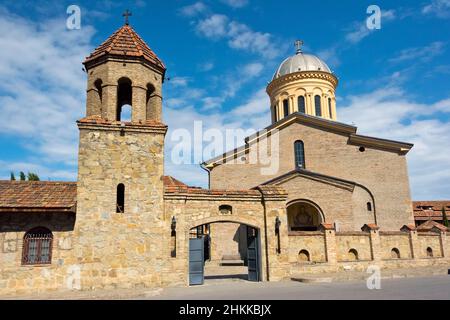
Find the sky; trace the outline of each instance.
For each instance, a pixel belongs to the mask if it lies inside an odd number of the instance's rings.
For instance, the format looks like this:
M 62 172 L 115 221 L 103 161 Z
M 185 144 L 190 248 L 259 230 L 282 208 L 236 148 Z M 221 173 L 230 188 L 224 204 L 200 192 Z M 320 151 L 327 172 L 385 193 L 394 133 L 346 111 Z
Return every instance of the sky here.
M 9 179 L 10 172 L 35 172 L 44 180 L 75 181 L 77 174 L 78 131 L 75 121 L 85 115 L 86 76 L 81 63 L 87 55 L 124 23 L 122 13 L 126 8 L 131 10 L 130 24 L 167 65 L 167 79 L 164 84 L 163 118 L 169 129 L 166 139 L 166 161 L 165 172 L 191 185 L 207 187 L 207 174 L 197 164 L 206 157 L 194 152 L 192 164 L 178 165 L 171 160 L 177 128 L 193 132 L 194 122 L 200 120 L 204 129 L 262 129 L 270 124 L 269 101 L 265 88 L 280 63 L 295 52 L 294 41 L 300 39 L 304 41 L 303 51 L 320 56 L 340 79 L 337 91 L 337 115 L 339 121 L 357 126 L 360 134 L 414 143 L 414 147 L 407 157 L 413 200 L 450 199 L 450 0 L 366 1 L 238 0 L 108 1 L 32 1 L 4 1 L 0 3 L 0 141 L 0 179 Z M 381 29 L 369 30 L 366 25 L 368 5 L 378 5 L 381 10 Z M 68 5 L 79 5 L 81 22 L 80 29 L 67 29 Z

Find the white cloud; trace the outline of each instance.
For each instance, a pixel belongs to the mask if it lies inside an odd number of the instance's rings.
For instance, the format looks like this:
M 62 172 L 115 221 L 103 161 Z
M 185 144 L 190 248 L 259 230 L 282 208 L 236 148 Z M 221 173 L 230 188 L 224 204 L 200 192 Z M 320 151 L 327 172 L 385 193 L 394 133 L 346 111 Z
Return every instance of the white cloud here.
M 422 13 L 428 15 L 434 15 L 439 18 L 446 18 L 450 17 L 450 0 L 432 0 L 431 3 L 430 3 L 422 8 Z
M 193 17 L 198 15 L 207 11 L 207 8 L 205 4 L 201 2 L 196 2 L 196 3 L 181 8 L 179 11 L 180 14 L 187 17 Z
M 222 0 L 220 1 L 231 7 L 236 8 L 241 8 L 247 6 L 249 2 L 248 0 Z
M 367 28 L 366 21 L 354 23 L 351 31 L 346 34 L 345 38 L 349 43 L 355 44 L 359 42 L 377 30 L 377 29 L 370 30 L 372 29 Z M 381 10 L 381 26 L 383 29 L 383 24 L 391 21 L 396 18 L 396 14 L 394 10 Z
M 280 46 L 278 46 L 274 43 L 272 35 L 269 33 L 264 33 L 252 30 L 250 27 L 245 24 L 230 20 L 226 15 L 218 14 L 214 14 L 197 22 L 196 29 L 198 34 L 210 39 L 215 40 L 226 39 L 230 48 L 258 54 L 265 58 L 272 59 L 278 57 L 281 53 Z
M 391 59 L 388 61 L 395 63 L 413 60 L 424 62 L 431 61 L 434 57 L 443 53 L 444 51 L 444 43 L 438 41 L 432 43 L 427 46 L 418 48 L 418 47 L 405 49 L 400 52 L 397 57 Z
M 210 62 L 206 62 L 199 65 L 198 68 L 201 72 L 206 72 L 211 71 L 214 67 L 214 63 L 209 61 Z
M 412 101 L 402 89 L 394 87 L 380 89 L 368 94 L 363 94 L 349 97 L 347 104 L 339 108 L 338 113 L 340 120 L 349 123 L 355 123 L 358 127 L 358 133 L 378 137 L 414 143 L 414 147 L 408 155 L 408 163 L 413 200 L 449 198 L 450 182 L 450 153 L 445 151 L 444 146 L 449 146 L 450 136 L 450 122 L 444 118 L 439 119 L 438 112 L 445 112 L 450 113 L 450 99 L 442 100 L 430 105 L 423 104 Z
M 85 107 L 85 76 L 82 71 L 81 62 L 91 49 L 90 41 L 95 29 L 84 25 L 81 30 L 68 31 L 65 27 L 65 20 L 48 20 L 40 23 L 29 21 L 9 13 L 0 15 L 0 28 L 9 32 L 3 32 L 0 38 L 0 46 L 8 50 L 0 50 L 0 131 L 2 135 L 9 135 L 17 139 L 19 144 L 28 149 L 28 158 L 36 158 L 41 163 L 46 162 L 49 166 L 58 164 L 71 166 L 76 173 L 78 133 L 75 121 L 83 116 Z M 66 178 L 65 174 L 60 178 Z

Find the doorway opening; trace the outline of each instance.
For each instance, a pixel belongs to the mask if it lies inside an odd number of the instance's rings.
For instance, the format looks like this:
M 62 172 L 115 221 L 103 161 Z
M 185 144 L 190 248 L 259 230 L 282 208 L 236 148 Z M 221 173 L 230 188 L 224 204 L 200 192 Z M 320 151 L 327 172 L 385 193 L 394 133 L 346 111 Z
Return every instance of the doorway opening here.
M 259 230 L 250 226 L 233 222 L 217 222 L 198 226 L 190 230 L 189 257 L 190 285 L 202 284 L 206 281 L 217 281 L 234 279 L 250 281 L 260 281 L 260 270 L 261 266 L 260 261 L 260 239 Z M 199 270 L 200 262 L 202 262 L 202 270 Z

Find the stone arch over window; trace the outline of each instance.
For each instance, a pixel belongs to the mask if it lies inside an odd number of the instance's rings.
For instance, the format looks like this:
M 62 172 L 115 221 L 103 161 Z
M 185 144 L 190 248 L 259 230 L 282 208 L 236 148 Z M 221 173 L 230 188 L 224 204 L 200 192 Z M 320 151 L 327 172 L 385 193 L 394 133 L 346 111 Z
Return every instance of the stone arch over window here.
M 315 95 L 314 97 L 315 111 L 315 115 L 319 117 L 323 116 L 322 115 L 322 109 L 321 96 L 319 95 Z
M 391 258 L 394 259 L 400 259 L 401 257 L 400 252 L 398 248 L 393 248 L 391 251 Z
M 325 222 L 324 216 L 319 206 L 312 202 L 308 200 L 296 200 L 289 203 L 287 207 L 288 221 L 288 231 L 317 231 L 320 225 Z
M 357 250 L 353 248 L 348 251 L 348 260 L 351 261 L 358 261 L 359 259 L 359 255 Z
M 116 198 L 116 213 L 124 213 L 125 203 L 125 186 L 123 183 L 119 183 L 117 187 Z
M 122 113 L 124 105 L 125 106 L 127 106 L 127 110 L 131 109 L 132 103 L 132 91 L 133 91 L 132 87 L 132 83 L 130 79 L 125 77 L 118 79 L 117 92 L 117 108 L 116 121 L 123 121 L 125 114 Z M 130 114 L 130 118 L 131 120 L 131 116 Z
M 294 143 L 295 161 L 295 165 L 297 169 L 305 169 L 305 160 L 304 145 L 303 141 L 299 140 Z
M 298 110 L 300 113 L 304 113 L 305 115 L 306 111 L 306 101 L 305 96 L 301 95 L 302 96 L 298 96 Z
M 430 258 L 434 257 L 433 249 L 430 247 L 429 247 L 426 249 L 427 257 Z
M 48 229 L 44 227 L 37 227 L 30 230 L 25 234 L 23 242 L 22 263 L 24 265 L 34 265 L 51 264 L 52 250 L 53 240 L 53 236 L 52 232 Z
M 311 261 L 310 253 L 307 250 L 303 249 L 299 252 L 298 259 L 298 261 L 301 263 L 306 263 Z

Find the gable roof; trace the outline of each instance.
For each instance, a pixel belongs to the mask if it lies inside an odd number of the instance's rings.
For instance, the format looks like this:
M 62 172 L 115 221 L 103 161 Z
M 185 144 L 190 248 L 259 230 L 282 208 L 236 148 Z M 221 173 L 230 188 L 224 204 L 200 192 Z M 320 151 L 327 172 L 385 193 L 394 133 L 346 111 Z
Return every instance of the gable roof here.
M 449 229 L 443 225 L 437 222 L 432 220 L 429 220 L 417 227 L 417 231 L 422 232 L 428 232 L 433 230 L 434 229 L 444 232 L 450 231 L 449 230 Z
M 298 176 L 325 183 L 351 191 L 353 191 L 357 184 L 354 182 L 346 180 L 331 176 L 321 174 L 307 170 L 299 168 L 294 170 L 265 182 L 261 185 L 277 185 L 287 181 L 294 177 Z
M 314 127 L 320 130 L 324 130 L 348 136 L 348 143 L 350 144 L 369 147 L 386 150 L 403 154 L 407 154 L 414 144 L 403 142 L 366 136 L 357 134 L 357 127 L 339 122 L 305 114 L 299 112 L 295 112 L 275 123 L 259 131 L 253 135 L 245 138 L 245 145 L 236 149 L 204 162 L 202 166 L 209 168 L 222 164 L 227 160 L 244 155 L 249 151 L 250 145 L 257 143 L 258 140 L 266 137 L 276 130 L 281 130 L 293 124 L 298 123 Z
M 143 40 L 139 36 L 130 25 L 124 25 L 116 31 L 105 41 L 92 52 L 85 60 L 83 64 L 88 68 L 98 60 L 107 56 L 126 57 L 140 59 L 151 64 L 164 71 L 166 69 L 164 64 Z
M 76 198 L 76 190 L 77 186 L 75 182 L 58 182 L 38 181 L 34 182 L 26 181 L 0 181 L 0 212 L 39 212 L 43 211 L 48 212 L 75 212 Z

